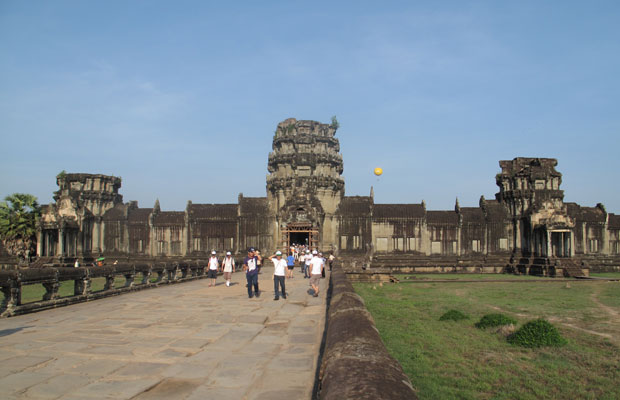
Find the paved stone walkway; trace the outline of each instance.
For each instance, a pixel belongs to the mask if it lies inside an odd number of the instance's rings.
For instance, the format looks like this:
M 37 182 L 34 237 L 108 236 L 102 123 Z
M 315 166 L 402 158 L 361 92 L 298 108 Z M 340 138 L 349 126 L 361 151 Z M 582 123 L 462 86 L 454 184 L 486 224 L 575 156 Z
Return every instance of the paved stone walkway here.
M 78 399 L 101 398 L 128 399 L 271 399 L 311 399 L 317 360 L 324 326 L 327 279 L 322 279 L 320 297 L 314 298 L 308 294 L 308 282 L 296 267 L 295 278 L 287 280 L 288 300 L 273 301 L 272 265 L 264 268 L 258 280 L 262 291 L 260 298 L 248 299 L 243 272 L 233 274 L 234 286 L 226 287 L 220 276 L 216 287 L 209 287 L 207 279 L 167 286 L 7 319 L 0 319 L 0 393 L 3 399 Z

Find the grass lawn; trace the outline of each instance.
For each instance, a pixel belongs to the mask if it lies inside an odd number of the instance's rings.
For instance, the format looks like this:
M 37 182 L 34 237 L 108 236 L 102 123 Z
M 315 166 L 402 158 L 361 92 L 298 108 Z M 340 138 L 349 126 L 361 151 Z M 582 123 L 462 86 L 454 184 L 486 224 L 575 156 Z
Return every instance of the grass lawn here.
M 604 273 L 591 273 L 590 276 L 594 277 L 607 278 L 620 279 L 620 272 L 606 272 Z
M 456 281 L 469 280 L 467 281 L 476 280 L 487 280 L 491 281 L 498 280 L 525 280 L 548 279 L 538 276 L 507 274 L 487 274 L 459 273 L 429 273 L 425 274 L 395 274 L 394 276 L 401 280 L 423 281 L 426 280 L 445 280 Z
M 355 284 L 355 289 L 363 298 L 389 351 L 401 364 L 416 388 L 421 399 L 449 399 L 453 398 L 474 399 L 620 399 L 620 282 L 592 281 L 552 282 L 502 283 L 447 283 L 389 284 L 381 286 L 374 284 Z M 517 328 L 529 320 L 544 317 L 554 324 L 568 341 L 567 345 L 557 348 L 527 349 L 511 345 L 492 328 L 481 330 L 473 327 L 483 314 L 499 312 L 515 318 L 519 321 Z M 468 321 L 439 321 L 439 317 L 452 308 L 472 316 Z

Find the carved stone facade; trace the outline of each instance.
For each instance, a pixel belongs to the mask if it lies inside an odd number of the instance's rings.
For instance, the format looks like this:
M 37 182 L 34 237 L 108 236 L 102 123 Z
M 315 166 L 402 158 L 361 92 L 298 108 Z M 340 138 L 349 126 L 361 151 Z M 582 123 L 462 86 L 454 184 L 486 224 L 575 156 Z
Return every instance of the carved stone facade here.
M 275 133 L 273 143 L 273 152 L 268 155 L 267 197 L 270 215 L 276 220 L 275 235 L 276 243 L 286 249 L 289 243 L 300 243 L 332 250 L 336 249 L 337 239 L 337 219 L 336 212 L 339 204 L 344 195 L 344 181 L 341 176 L 343 169 L 343 161 L 339 151 L 339 141 L 334 136 L 336 131 L 336 127 L 312 121 L 298 121 L 292 118 L 279 123 Z
M 122 196 L 118 192 L 121 185 L 121 179 L 117 177 L 95 174 L 63 174 L 57 176 L 57 183 L 59 190 L 54 193 L 55 203 L 43 207 L 41 218 L 38 231 L 37 252 L 39 256 L 63 258 L 87 257 L 102 252 L 105 234 L 103 221 L 105 213 L 117 206 L 122 204 Z
M 325 251 L 334 251 L 343 259 L 357 259 L 370 267 L 409 270 L 498 270 L 512 269 L 552 274 L 587 264 L 594 268 L 618 269 L 620 264 L 620 216 L 606 212 L 604 206 L 586 207 L 564 202 L 564 194 L 560 188 L 562 175 L 556 170 L 557 160 L 544 158 L 518 158 L 500 162 L 501 172 L 495 176 L 499 191 L 492 200 L 481 197 L 478 207 L 461 207 L 457 200 L 453 211 L 428 211 L 425 204 L 375 204 L 372 192 L 369 196 L 345 196 L 342 158 L 336 133 L 337 126 L 290 118 L 278 124 L 273 139 L 273 151 L 268 155 L 266 197 L 246 197 L 240 194 L 236 204 L 194 204 L 190 201 L 184 211 L 162 211 L 157 201 L 153 208 L 139 208 L 136 202 L 123 203 L 119 193 L 120 179 L 104 175 L 68 174 L 58 178 L 59 191 L 55 193 L 55 203 L 45 207 L 40 227 L 38 248 L 40 256 L 51 256 L 66 260 L 77 258 L 89 259 L 100 254 L 136 258 L 173 257 L 204 257 L 212 250 L 244 253 L 246 248 L 252 246 L 267 252 L 286 248 L 293 243 L 305 243 Z

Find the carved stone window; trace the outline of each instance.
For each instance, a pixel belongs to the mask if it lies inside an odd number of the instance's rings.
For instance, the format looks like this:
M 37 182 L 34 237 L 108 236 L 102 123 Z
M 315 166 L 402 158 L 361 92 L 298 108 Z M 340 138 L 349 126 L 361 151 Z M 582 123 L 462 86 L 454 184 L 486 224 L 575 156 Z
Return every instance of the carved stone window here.
M 472 252 L 480 252 L 481 250 L 480 240 L 472 240 Z
M 360 243 L 360 236 L 354 236 L 352 237 L 353 241 L 352 248 L 355 249 L 359 249 L 361 248 Z
M 596 239 L 590 239 L 589 242 L 589 252 L 592 253 L 597 253 L 599 250 L 598 240 Z

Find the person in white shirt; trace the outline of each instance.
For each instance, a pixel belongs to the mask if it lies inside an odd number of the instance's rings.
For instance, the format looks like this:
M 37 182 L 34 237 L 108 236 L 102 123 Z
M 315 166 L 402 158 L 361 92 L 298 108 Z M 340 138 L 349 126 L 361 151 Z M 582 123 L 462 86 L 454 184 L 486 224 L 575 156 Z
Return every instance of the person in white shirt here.
M 235 261 L 233 257 L 232 259 L 231 253 L 232 252 L 228 251 L 225 258 L 223 259 L 222 264 L 223 269 L 224 277 L 226 280 L 226 286 L 228 287 L 230 286 L 231 276 L 235 269 Z
M 316 249 L 313 253 L 313 257 L 310 263 L 311 272 L 310 283 L 313 289 L 314 293 L 313 297 L 318 297 L 319 291 L 319 285 L 324 265 L 323 258 L 319 257 Z
M 304 256 L 304 265 L 303 263 L 304 271 L 303 269 L 304 274 L 304 278 L 310 278 L 310 270 L 309 272 L 310 263 L 313 257 L 312 256 L 310 253 L 310 250 L 306 250 L 306 254 Z
M 275 295 L 274 300 L 279 300 L 280 288 L 281 290 L 282 298 L 286 299 L 285 281 L 285 277 L 287 268 L 287 261 L 282 258 L 282 254 L 280 251 L 276 251 L 276 253 L 272 256 L 270 258 L 274 264 L 274 273 L 273 277 L 274 283 L 274 289 Z
M 211 283 L 207 286 L 215 286 L 216 282 L 217 275 L 219 268 L 219 261 L 216 255 L 216 251 L 212 251 L 208 263 L 208 277 L 211 281 Z

